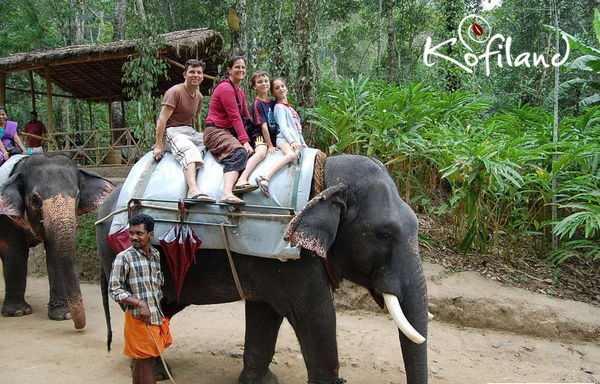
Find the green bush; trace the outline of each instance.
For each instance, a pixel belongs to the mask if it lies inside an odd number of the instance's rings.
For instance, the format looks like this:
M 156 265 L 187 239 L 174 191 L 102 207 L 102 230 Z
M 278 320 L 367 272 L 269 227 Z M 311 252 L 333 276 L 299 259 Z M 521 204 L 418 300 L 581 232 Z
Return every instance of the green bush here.
M 78 224 L 76 240 L 77 242 L 77 261 L 80 278 L 85 281 L 98 281 L 99 275 L 99 265 L 95 235 L 95 227 L 94 223 L 97 218 L 94 210 L 94 212 L 78 217 Z
M 371 82 L 362 76 L 355 80 L 347 80 L 326 84 L 320 92 L 317 104 L 308 114 L 309 121 L 316 127 L 315 143 L 330 154 L 353 153 L 374 156 L 384 163 L 395 180 L 402 195 L 410 204 L 427 208 L 433 212 L 450 214 L 453 224 L 453 239 L 456 249 L 466 254 L 474 251 L 479 254 L 505 240 L 514 243 L 531 239 L 540 258 L 561 262 L 572 256 L 587 257 L 597 260 L 599 256 L 600 218 L 599 201 L 600 179 L 600 107 L 589 108 L 584 115 L 562 119 L 559 129 L 560 135 L 558 142 L 553 142 L 552 133 L 553 118 L 551 113 L 530 105 L 514 105 L 492 113 L 490 101 L 473 92 L 440 92 L 418 84 L 400 88 L 381 82 Z M 561 240 L 560 250 L 550 253 L 553 234 Z M 552 221 L 551 209 L 554 199 L 558 205 L 558 221 Z M 445 185 L 450 187 L 450 196 L 440 202 L 441 188 Z

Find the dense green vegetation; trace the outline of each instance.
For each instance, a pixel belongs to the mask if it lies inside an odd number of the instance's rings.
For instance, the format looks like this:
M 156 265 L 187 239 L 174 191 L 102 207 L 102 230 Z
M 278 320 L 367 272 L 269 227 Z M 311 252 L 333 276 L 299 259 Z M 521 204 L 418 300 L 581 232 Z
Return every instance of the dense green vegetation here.
M 451 215 L 454 243 L 459 251 L 484 253 L 489 245 L 525 243 L 534 246 L 532 250 L 557 262 L 577 254 L 600 260 L 600 248 L 597 241 L 600 230 L 600 107 L 592 107 L 583 115 L 562 120 L 559 127 L 560 137 L 558 142 L 552 143 L 552 114 L 531 105 L 508 106 L 491 113 L 493 100 L 470 91 L 444 92 L 419 84 L 400 88 L 383 82 L 370 82 L 360 77 L 356 80 L 345 80 L 325 85 L 320 95 L 318 106 L 310 111 L 311 122 L 317 127 L 316 142 L 330 153 L 357 153 L 375 156 L 387 166 L 406 200 L 433 213 Z M 564 240 L 559 250 L 549 253 L 552 233 Z M 555 195 L 560 213 L 558 222 L 552 222 L 550 207 Z M 557 190 L 552 189 L 552 179 L 557 179 Z M 446 194 L 440 194 L 447 185 Z
M 506 0 L 491 10 L 481 8 L 486 1 L 464 0 L 368 0 L 304 1 L 240 0 L 236 1 L 90 0 L 8 0 L 3 3 L 3 17 L 0 21 L 0 55 L 85 43 L 102 43 L 121 38 L 150 38 L 163 32 L 200 27 L 214 28 L 224 36 L 228 49 L 246 54 L 250 73 L 258 68 L 289 79 L 295 105 L 305 120 L 305 133 L 315 145 L 328 153 L 359 153 L 377 157 L 388 167 L 404 198 L 415 208 L 451 218 L 453 247 L 464 254 L 485 256 L 487 250 L 500 244 L 522 248 L 556 264 L 575 256 L 600 260 L 600 15 L 597 2 L 586 0 Z M 557 30 L 567 33 L 571 51 L 569 60 L 557 70 L 553 67 L 497 64 L 498 56 L 491 57 L 489 74 L 482 61 L 469 72 L 438 58 L 429 66 L 424 63 L 424 47 L 429 37 L 434 45 L 457 36 L 460 21 L 470 13 L 484 17 L 475 21 L 510 39 L 513 59 L 524 52 L 541 54 L 548 58 L 565 52 L 565 42 L 558 39 Z M 106 130 L 108 118 L 105 106 L 58 98 L 56 119 L 65 130 L 91 126 Z M 157 101 L 144 99 L 148 89 L 139 89 L 137 101 L 128 103 L 127 125 L 152 129 L 152 115 L 157 113 Z M 141 78 L 140 84 L 153 84 L 164 63 L 152 57 L 153 47 L 145 44 L 139 48 L 149 60 L 130 63 L 126 76 Z M 9 91 L 11 117 L 24 122 L 32 103 L 28 94 Z M 469 48 L 459 45 L 442 47 L 439 52 L 462 61 Z M 6 77 L 8 87 L 29 88 L 27 74 Z M 230 32 L 227 16 L 234 4 L 242 28 Z M 44 92 L 44 80 L 35 78 L 37 91 Z M 485 47 L 468 40 L 479 55 Z M 40 99 L 38 105 L 43 117 L 45 107 Z M 157 68 L 147 71 L 148 62 Z

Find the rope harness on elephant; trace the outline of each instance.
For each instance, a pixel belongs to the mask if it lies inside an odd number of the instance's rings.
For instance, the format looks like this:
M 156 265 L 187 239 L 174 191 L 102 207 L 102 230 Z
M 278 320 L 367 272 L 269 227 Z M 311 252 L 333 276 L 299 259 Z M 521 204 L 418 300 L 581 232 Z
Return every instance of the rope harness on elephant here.
M 325 189 L 324 167 L 327 156 L 324 152 L 318 151 L 315 158 L 313 177 L 313 183 L 312 183 L 310 196 L 311 198 L 317 195 Z
M 325 185 L 324 176 L 324 165 L 327 157 L 325 153 L 320 151 L 316 154 L 313 175 L 313 182 L 311 186 L 311 197 L 315 196 L 323 190 Z M 241 299 L 245 300 L 247 297 L 244 293 L 230 249 L 227 237 L 227 233 L 223 224 L 221 224 L 221 232 L 223 237 L 224 245 L 237 291 Z M 338 289 L 339 285 L 333 276 L 329 263 L 325 258 L 323 262 L 333 288 Z
M 223 225 L 221 225 L 221 229 L 224 241 L 225 248 L 232 273 L 237 290 L 239 295 L 241 299 L 245 300 L 246 296 L 242 289 L 241 284 L 233 258 L 230 249 L 227 237 L 227 234 Z

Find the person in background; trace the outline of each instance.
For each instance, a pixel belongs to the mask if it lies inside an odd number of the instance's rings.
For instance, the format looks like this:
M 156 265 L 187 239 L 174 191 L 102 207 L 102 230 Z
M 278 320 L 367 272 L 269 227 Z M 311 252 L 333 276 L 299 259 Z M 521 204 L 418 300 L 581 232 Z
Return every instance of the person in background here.
M 287 164 L 294 162 L 297 158 L 296 152 L 307 146 L 302 134 L 302 130 L 300 118 L 298 114 L 291 106 L 288 102 L 287 98 L 288 90 L 284 78 L 276 78 L 271 83 L 271 93 L 276 99 L 273 114 L 279 130 L 276 140 L 276 147 L 282 151 L 284 156 L 265 174 L 256 178 L 256 182 L 262 192 L 267 198 L 270 197 L 269 188 L 269 181 L 271 177 Z
M 154 357 L 158 357 L 171 343 L 172 339 L 169 328 L 169 320 L 163 315 L 160 305 L 162 294 L 161 286 L 164 282 L 164 277 L 161 271 L 159 251 L 150 244 L 154 234 L 154 220 L 151 216 L 144 214 L 139 214 L 129 219 L 129 233 L 132 246 L 119 253 L 114 260 L 109 281 L 109 295 L 117 302 L 125 306 L 124 339 L 124 345 L 123 354 L 135 360 L 132 369 L 133 384 L 155 384 L 154 368 Z
M 8 160 L 11 155 L 20 154 L 28 154 L 18 134 L 18 124 L 14 121 L 8 120 L 8 115 L 6 107 L 0 106 L 0 158 L 0 165 L 4 164 Z
M 30 116 L 30 121 L 26 124 L 24 128 L 24 132 L 27 133 L 26 138 L 27 145 L 32 154 L 39 153 L 43 153 L 42 140 L 43 137 L 46 133 L 46 127 L 42 122 L 38 120 L 38 113 L 35 111 L 31 111 Z M 35 136 L 28 136 L 33 135 Z
M 277 149 L 274 144 L 277 133 L 277 126 L 274 120 L 273 111 L 275 100 L 269 97 L 270 83 L 269 74 L 265 71 L 256 71 L 251 78 L 251 85 L 256 90 L 257 94 L 252 107 L 251 113 L 254 124 L 252 131 L 248 133 L 255 152 L 248 160 L 246 168 L 239 177 L 235 187 L 232 189 L 235 194 L 237 190 L 244 189 L 255 189 L 259 186 L 250 185 L 248 181 L 249 175 L 256 167 L 269 154 L 276 152 Z
M 204 78 L 204 63 L 198 60 L 191 59 L 184 62 L 184 82 L 171 87 L 166 91 L 162 101 L 162 108 L 156 124 L 156 140 L 153 152 L 154 157 L 158 162 L 162 157 L 165 150 L 170 151 L 178 162 L 182 165 L 185 178 L 188 188 L 187 198 L 201 202 L 214 203 L 215 199 L 202 192 L 196 182 L 197 170 L 204 163 L 200 148 L 204 146 L 202 134 L 196 131 L 192 125 L 193 116 L 200 115 L 203 97 L 198 87 Z
M 226 64 L 228 76 L 219 82 L 212 94 L 209 106 L 204 133 L 204 140 L 205 144 L 217 161 L 223 165 L 223 190 L 220 202 L 235 205 L 244 205 L 245 201 L 234 195 L 233 188 L 241 172 L 245 169 L 248 158 L 253 152 L 248 135 L 246 131 L 243 118 L 250 118 L 247 107 L 245 95 L 240 86 L 246 74 L 246 60 L 240 56 L 233 56 Z M 248 191 L 238 189 L 235 193 L 243 193 Z

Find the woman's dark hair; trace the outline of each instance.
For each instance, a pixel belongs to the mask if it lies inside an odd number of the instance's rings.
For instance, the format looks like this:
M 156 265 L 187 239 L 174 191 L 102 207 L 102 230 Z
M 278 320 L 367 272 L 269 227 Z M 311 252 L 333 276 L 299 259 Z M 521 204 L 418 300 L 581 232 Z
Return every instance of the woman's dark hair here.
M 0 110 L 5 110 L 3 111 L 7 112 L 7 110 L 5 106 L 0 106 Z
M 154 219 L 150 216 L 146 214 L 138 214 L 129 219 L 129 225 L 132 226 L 143 224 L 146 231 L 149 232 L 153 232 L 155 223 Z
M 237 55 L 239 56 L 233 56 L 228 59 L 226 63 L 226 67 L 228 68 L 232 68 L 234 64 L 237 60 L 244 60 L 245 64 L 246 62 L 246 61 L 245 57 L 241 56 Z

